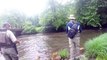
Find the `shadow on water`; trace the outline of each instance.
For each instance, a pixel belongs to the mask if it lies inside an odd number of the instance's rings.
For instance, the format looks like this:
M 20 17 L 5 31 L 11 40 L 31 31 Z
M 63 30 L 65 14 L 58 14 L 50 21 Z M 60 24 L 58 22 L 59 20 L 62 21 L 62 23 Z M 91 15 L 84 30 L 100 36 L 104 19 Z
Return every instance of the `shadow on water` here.
M 19 38 L 22 42 L 20 46 L 18 46 L 20 57 L 21 59 L 19 60 L 29 60 L 31 58 L 31 60 L 33 60 L 35 59 L 32 59 L 32 56 L 34 58 L 36 56 L 36 52 L 35 51 L 41 52 L 40 53 L 41 55 L 46 57 L 46 53 L 48 55 L 50 55 L 50 53 L 57 51 L 61 49 L 68 48 L 66 49 L 70 48 L 68 46 L 68 39 L 65 32 L 60 32 L 58 33 L 43 33 L 32 35 L 28 35 L 20 36 Z M 80 38 L 81 36 L 81 41 L 80 39 L 81 43 L 81 46 L 84 46 L 84 43 L 88 40 L 92 38 L 97 36 L 106 32 L 106 29 L 102 30 L 85 30 L 82 32 Z M 48 53 L 47 51 L 48 48 Z M 28 58 L 29 56 L 29 59 Z

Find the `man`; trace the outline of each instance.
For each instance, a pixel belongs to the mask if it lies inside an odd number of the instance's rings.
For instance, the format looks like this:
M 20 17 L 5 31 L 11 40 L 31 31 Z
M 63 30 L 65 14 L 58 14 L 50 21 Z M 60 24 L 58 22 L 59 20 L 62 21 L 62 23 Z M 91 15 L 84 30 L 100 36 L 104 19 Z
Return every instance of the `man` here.
M 18 60 L 18 53 L 16 47 L 16 43 L 20 43 L 19 42 L 16 38 L 12 31 L 8 30 L 12 27 L 11 26 L 9 23 L 5 23 L 4 25 L 3 23 L 3 29 L 0 30 L 0 48 L 1 52 L 4 56 L 6 60 Z
M 71 20 L 66 24 L 66 32 L 68 35 L 69 42 L 70 52 L 70 60 L 76 60 L 76 57 L 79 56 L 80 53 L 79 49 L 80 45 L 80 37 L 81 27 L 79 22 L 77 22 L 75 17 L 73 16 L 75 15 L 70 15 L 69 19 Z

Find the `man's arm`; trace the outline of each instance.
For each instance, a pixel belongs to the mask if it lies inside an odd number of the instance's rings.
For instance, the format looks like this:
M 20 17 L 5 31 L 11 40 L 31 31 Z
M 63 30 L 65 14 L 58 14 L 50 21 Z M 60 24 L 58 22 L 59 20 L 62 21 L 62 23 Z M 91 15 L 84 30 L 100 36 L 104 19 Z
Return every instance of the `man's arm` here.
M 78 28 L 77 26 L 78 32 L 82 33 L 80 32 L 82 32 L 82 28 L 80 23 L 78 21 L 77 25 L 78 23 Z
M 16 43 L 20 43 L 15 36 L 12 31 L 8 30 L 7 33 L 7 34 L 10 38 L 12 41 L 12 42 Z

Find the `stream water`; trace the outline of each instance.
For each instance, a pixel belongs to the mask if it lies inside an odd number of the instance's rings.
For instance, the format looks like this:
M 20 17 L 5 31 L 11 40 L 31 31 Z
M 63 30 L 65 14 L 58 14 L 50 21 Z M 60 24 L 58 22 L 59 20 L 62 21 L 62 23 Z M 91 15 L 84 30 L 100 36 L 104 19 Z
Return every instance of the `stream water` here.
M 66 49 L 64 48 L 68 49 L 68 40 L 65 32 L 60 32 L 58 33 L 42 33 L 30 35 L 23 35 L 18 37 L 18 40 L 22 41 L 21 42 L 20 46 L 19 44 L 18 47 L 18 48 L 20 60 L 36 60 L 36 57 L 39 56 L 40 60 L 50 60 L 51 53 L 57 51 L 61 50 L 62 49 Z M 106 33 L 106 29 L 102 30 L 85 30 L 82 32 L 80 38 L 81 36 L 80 42 L 81 40 L 81 46 L 84 46 L 84 43 L 90 39 L 104 33 L 105 31 Z

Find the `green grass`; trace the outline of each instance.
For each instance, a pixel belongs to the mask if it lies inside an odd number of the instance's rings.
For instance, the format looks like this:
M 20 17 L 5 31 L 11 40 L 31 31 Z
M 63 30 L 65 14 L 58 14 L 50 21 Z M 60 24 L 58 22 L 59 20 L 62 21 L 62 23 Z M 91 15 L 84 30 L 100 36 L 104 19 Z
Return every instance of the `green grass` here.
M 107 33 L 106 33 L 104 34 L 103 34 L 99 36 L 92 39 L 91 39 L 85 43 L 85 53 L 87 57 L 91 58 L 95 58 L 97 60 L 107 60 Z
M 63 58 L 67 58 L 69 54 L 68 50 L 67 49 L 63 49 L 58 52 L 62 59 Z

